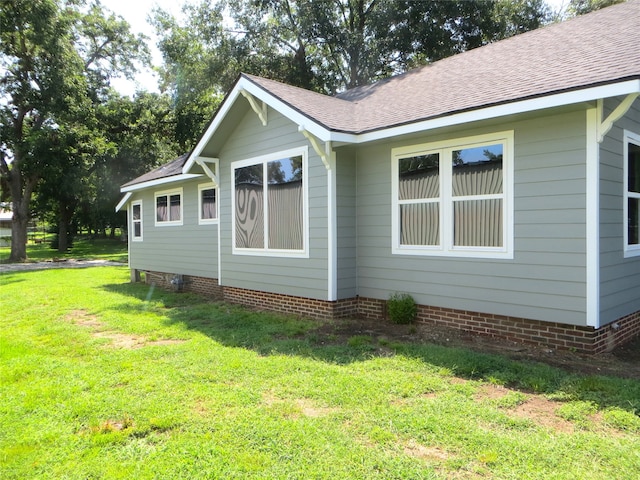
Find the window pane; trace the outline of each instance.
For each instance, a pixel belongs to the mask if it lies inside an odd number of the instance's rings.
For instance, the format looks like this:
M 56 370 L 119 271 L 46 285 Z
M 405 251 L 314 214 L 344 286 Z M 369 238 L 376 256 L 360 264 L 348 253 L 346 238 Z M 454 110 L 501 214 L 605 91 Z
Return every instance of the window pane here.
M 427 155 L 399 159 L 399 184 L 398 191 L 400 200 L 415 199 L 435 198 L 439 197 L 439 154 L 431 154 Z
M 426 203 L 403 205 L 400 206 L 400 245 L 439 245 L 439 203 L 433 203 Z
M 499 247 L 503 246 L 503 204 L 501 199 L 490 199 L 488 200 L 462 201 L 454 201 L 454 246 Z
M 496 194 L 503 193 L 503 144 L 491 145 L 453 151 L 453 196 L 461 196 Z
M 633 192 L 640 193 L 640 146 L 636 145 L 632 143 L 628 143 L 628 191 Z
M 201 215 L 201 219 L 216 219 L 216 198 L 215 196 L 216 192 L 213 188 L 211 189 L 206 189 L 201 191 L 202 199 L 201 203 L 202 207 Z
M 640 199 L 636 198 L 628 198 L 628 245 L 635 245 L 640 244 L 639 234 L 640 218 Z
M 170 221 L 179 221 L 181 212 L 180 211 L 181 196 L 179 195 L 170 195 Z
M 134 221 L 136 220 L 140 220 L 141 218 L 141 205 L 137 204 L 132 206 L 132 217 Z
M 264 248 L 264 215 L 263 164 L 259 164 L 235 169 L 235 202 L 236 248 Z
M 142 229 L 141 223 L 138 221 L 133 224 L 134 230 L 134 237 L 141 237 L 142 232 L 141 231 L 141 227 Z
M 157 216 L 156 218 L 158 222 L 168 221 L 168 200 L 167 196 L 161 196 L 156 198 L 156 208 Z
M 269 231 L 268 248 L 273 249 L 303 250 L 303 196 L 302 173 L 302 156 L 290 158 L 268 162 L 267 167 L 269 185 L 267 186 Z

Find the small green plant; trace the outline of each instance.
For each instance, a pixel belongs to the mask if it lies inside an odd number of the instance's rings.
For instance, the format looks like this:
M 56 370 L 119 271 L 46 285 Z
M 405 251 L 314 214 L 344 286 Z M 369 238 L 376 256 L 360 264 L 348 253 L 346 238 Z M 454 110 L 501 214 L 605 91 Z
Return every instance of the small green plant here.
M 389 318 L 393 323 L 400 324 L 409 324 L 415 321 L 417 314 L 417 306 L 412 296 L 405 293 L 393 293 L 387 302 L 387 309 Z

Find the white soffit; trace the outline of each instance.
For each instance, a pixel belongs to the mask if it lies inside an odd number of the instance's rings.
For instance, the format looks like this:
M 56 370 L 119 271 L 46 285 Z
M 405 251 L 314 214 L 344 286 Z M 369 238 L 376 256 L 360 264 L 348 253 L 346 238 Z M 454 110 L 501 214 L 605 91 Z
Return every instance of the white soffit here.
M 502 104 L 410 123 L 403 125 L 357 134 L 332 131 L 309 118 L 245 77 L 241 77 L 233 89 L 223 102 L 222 106 L 190 155 L 182 170 L 183 174 L 187 174 L 213 134 L 217 129 L 243 90 L 249 93 L 300 126 L 323 142 L 334 142 L 356 144 L 361 144 L 398 136 L 506 116 L 585 102 L 589 102 L 604 98 L 640 93 L 640 79 L 630 80 L 599 86 L 586 88 Z
M 131 192 L 151 187 L 156 186 L 197 178 L 202 177 L 202 174 L 180 174 L 167 177 L 163 177 L 158 179 L 152 180 L 120 188 L 122 193 Z

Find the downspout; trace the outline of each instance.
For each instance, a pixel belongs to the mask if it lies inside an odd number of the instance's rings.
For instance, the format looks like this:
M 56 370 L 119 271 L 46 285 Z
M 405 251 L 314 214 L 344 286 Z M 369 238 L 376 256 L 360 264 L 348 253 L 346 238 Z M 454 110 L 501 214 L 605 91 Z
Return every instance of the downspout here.
M 324 147 L 323 149 L 319 139 L 312 134 L 301 124 L 298 129 L 310 143 L 316 153 L 321 159 L 327 171 L 327 249 L 328 272 L 327 293 L 327 301 L 337 301 L 337 230 L 336 225 L 337 217 L 336 194 L 336 156 L 330 141 L 324 142 Z
M 586 260 L 587 280 L 586 302 L 587 314 L 587 324 L 597 329 L 601 327 L 600 318 L 600 154 L 600 146 L 604 139 L 615 123 L 627 113 L 640 93 L 627 94 L 620 104 L 604 119 L 604 99 L 598 99 L 595 107 L 587 109 L 586 156 L 586 242 L 587 256 Z

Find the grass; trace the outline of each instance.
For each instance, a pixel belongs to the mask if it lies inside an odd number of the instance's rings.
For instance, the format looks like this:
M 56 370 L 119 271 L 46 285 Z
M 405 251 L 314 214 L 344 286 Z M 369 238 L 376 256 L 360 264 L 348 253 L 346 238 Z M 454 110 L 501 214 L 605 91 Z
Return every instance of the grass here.
M 165 478 L 363 479 L 498 478 L 610 479 L 634 478 L 640 470 L 640 381 L 572 374 L 542 364 L 515 362 L 499 356 L 434 345 L 391 342 L 374 336 L 355 336 L 343 341 L 315 321 L 255 312 L 220 303 L 207 303 L 197 296 L 163 292 L 144 285 L 127 283 L 130 274 L 124 266 L 2 274 L 0 278 L 1 317 L 0 336 L 0 477 L 4 479 Z
M 31 242 L 27 244 L 27 256 L 29 262 L 37 262 L 55 260 L 73 259 L 88 260 L 104 260 L 120 262 L 127 262 L 127 243 L 123 242 L 119 239 L 99 238 L 92 238 L 88 236 L 82 236 L 74 239 L 74 245 L 67 253 L 61 253 L 56 250 L 51 248 L 49 241 L 37 244 Z M 7 263 L 10 255 L 10 247 L 0 247 L 0 263 Z

